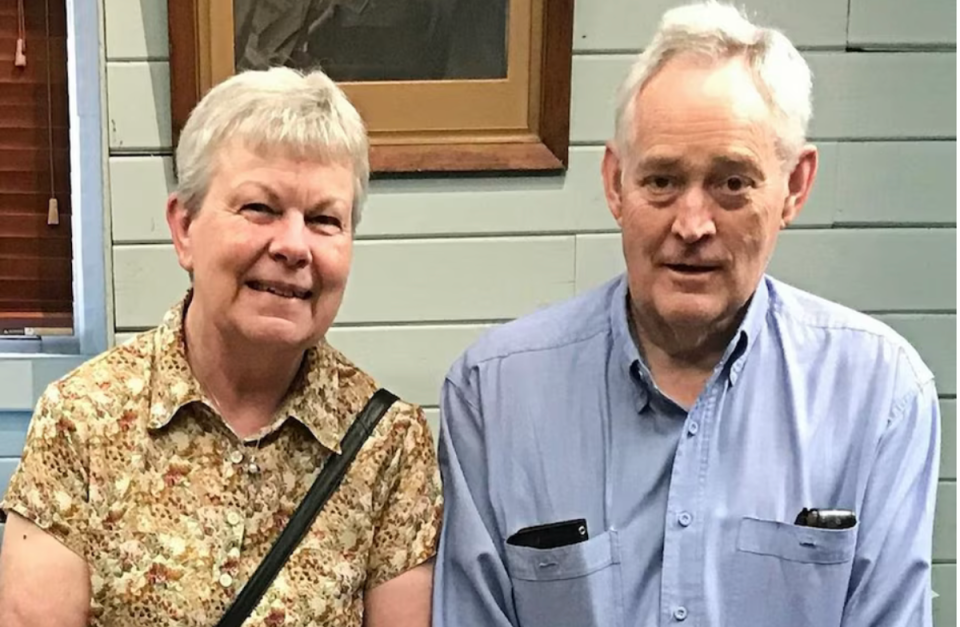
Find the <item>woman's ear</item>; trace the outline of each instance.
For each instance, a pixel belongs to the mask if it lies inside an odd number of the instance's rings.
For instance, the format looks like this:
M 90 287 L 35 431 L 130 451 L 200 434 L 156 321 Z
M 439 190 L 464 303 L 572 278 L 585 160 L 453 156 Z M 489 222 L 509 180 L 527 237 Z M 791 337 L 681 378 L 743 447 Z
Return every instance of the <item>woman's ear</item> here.
M 166 218 L 180 266 L 190 274 L 193 270 L 193 258 L 192 243 L 190 231 L 194 216 L 181 201 L 175 191 L 168 198 L 166 205 Z

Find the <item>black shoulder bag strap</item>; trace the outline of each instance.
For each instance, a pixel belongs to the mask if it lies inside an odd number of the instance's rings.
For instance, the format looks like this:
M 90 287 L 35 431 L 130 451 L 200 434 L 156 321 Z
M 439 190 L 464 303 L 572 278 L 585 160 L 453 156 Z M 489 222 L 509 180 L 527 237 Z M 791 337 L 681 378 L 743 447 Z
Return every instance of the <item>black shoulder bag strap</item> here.
M 269 552 L 218 623 L 216 627 L 240 627 L 260 601 L 280 570 L 298 545 L 329 498 L 338 488 L 353 460 L 382 417 L 398 398 L 386 389 L 378 389 L 371 398 L 350 427 L 341 441 L 341 454 L 330 456 L 305 497 L 294 513 Z

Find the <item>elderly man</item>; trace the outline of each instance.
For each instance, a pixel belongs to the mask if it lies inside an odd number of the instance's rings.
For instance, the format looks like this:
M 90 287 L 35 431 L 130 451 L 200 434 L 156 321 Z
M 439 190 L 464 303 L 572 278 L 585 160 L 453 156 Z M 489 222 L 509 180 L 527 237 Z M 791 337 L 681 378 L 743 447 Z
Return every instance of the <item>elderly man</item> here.
M 931 372 L 905 340 L 875 320 L 784 284 L 764 274 L 779 232 L 795 219 L 808 198 L 817 171 L 818 151 L 804 141 L 811 113 L 809 68 L 781 33 L 755 26 L 732 7 L 707 2 L 671 10 L 621 88 L 615 135 L 601 165 L 606 199 L 621 232 L 627 273 L 592 292 L 493 330 L 452 365 L 443 387 L 440 455 L 446 505 L 434 594 L 434 619 L 441 627 L 653 627 L 684 623 L 703 626 L 804 627 L 929 626 L 931 622 L 930 558 L 939 440 L 937 396 Z

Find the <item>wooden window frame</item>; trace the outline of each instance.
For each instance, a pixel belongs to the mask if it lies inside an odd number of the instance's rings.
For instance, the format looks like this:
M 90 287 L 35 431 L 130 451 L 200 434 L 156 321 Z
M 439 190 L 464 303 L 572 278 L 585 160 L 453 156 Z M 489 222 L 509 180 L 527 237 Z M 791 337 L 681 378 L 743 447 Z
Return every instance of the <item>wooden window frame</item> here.
M 509 171 L 560 172 L 568 166 L 573 14 L 573 0 L 508 0 L 510 11 L 508 78 L 499 80 L 400 81 L 340 84 L 365 118 L 371 137 L 371 172 L 376 173 L 437 173 Z M 232 0 L 167 0 L 170 43 L 171 108 L 174 143 L 192 108 L 210 87 L 234 73 Z

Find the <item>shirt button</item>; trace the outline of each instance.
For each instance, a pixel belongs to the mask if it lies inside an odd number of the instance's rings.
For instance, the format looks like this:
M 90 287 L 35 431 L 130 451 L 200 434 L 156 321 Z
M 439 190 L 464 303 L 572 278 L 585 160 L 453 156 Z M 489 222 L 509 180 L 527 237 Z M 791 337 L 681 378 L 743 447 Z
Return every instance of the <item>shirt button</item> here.
M 693 518 L 691 514 L 687 512 L 681 512 L 678 516 L 678 523 L 683 527 L 688 527 L 692 522 Z
M 699 424 L 696 422 L 690 422 L 687 428 L 688 434 L 692 436 L 697 434 L 699 430 Z
M 684 606 L 680 606 L 675 609 L 673 613 L 674 618 L 678 621 L 683 621 L 687 618 L 688 614 L 687 610 Z
M 260 469 L 258 465 L 256 463 L 252 462 L 251 462 L 248 467 L 248 472 L 251 474 L 255 474 L 259 473 Z
M 238 450 L 235 450 L 230 454 L 229 459 L 233 464 L 239 464 L 243 461 L 243 457 L 244 457 L 242 452 Z
M 227 516 L 227 520 L 230 525 L 237 525 L 240 523 L 241 519 L 240 515 L 235 511 L 230 511 Z
M 228 555 L 228 557 L 232 559 L 236 559 L 240 557 L 240 549 L 237 547 L 233 547 L 229 550 Z
M 227 588 L 231 586 L 233 582 L 232 576 L 224 572 L 219 578 L 219 582 L 223 587 Z

